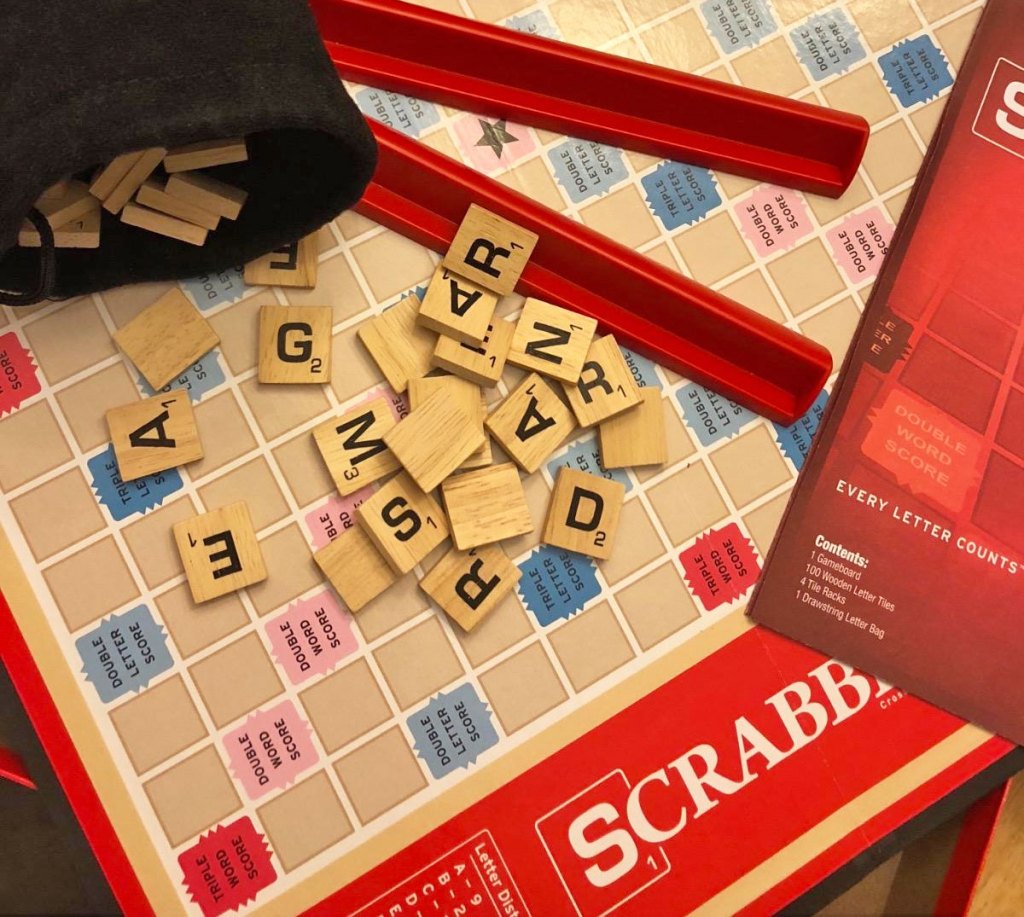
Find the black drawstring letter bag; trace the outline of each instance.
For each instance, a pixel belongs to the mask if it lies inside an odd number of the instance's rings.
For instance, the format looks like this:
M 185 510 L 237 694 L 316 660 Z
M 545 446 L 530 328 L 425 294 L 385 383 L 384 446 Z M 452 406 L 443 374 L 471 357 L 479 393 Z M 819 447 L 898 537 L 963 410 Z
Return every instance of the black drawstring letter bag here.
M 343 88 L 324 50 L 305 0 L 4 0 L 0 12 L 0 301 L 18 304 L 69 296 L 131 282 L 187 277 L 238 265 L 314 230 L 357 201 L 375 168 L 376 149 L 368 125 Z M 99 249 L 53 249 L 51 233 L 31 205 L 46 188 L 71 173 L 88 179 L 93 169 L 126 151 L 243 136 L 248 138 L 249 161 L 211 169 L 210 174 L 250 194 L 237 221 L 223 220 L 201 248 L 131 227 L 104 210 Z M 42 248 L 16 248 L 18 230 L 27 217 L 40 231 Z

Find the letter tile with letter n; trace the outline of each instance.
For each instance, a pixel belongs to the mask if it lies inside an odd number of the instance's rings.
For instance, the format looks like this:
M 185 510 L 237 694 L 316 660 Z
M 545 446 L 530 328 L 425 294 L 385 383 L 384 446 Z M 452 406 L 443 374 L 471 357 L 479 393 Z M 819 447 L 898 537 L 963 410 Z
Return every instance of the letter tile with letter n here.
M 469 208 L 442 263 L 445 268 L 500 295 L 506 295 L 513 291 L 538 241 L 536 234 L 482 208 L 472 203 Z
M 599 423 L 638 405 L 641 400 L 640 392 L 622 353 L 612 335 L 606 335 L 592 342 L 578 379 L 573 383 L 564 385 L 566 394 L 580 425 L 586 427 Z
M 274 384 L 295 383 L 325 383 L 330 381 L 331 373 L 332 335 L 333 314 L 331 307 L 306 306 L 302 307 L 265 305 L 260 309 L 258 382 Z
M 410 570 L 448 537 L 448 523 L 441 508 L 431 496 L 420 489 L 409 475 L 403 472 L 388 482 L 356 509 L 357 521 L 394 571 L 402 575 Z
M 195 603 L 202 603 L 265 580 L 267 572 L 246 502 L 242 501 L 175 523 L 173 533 Z
M 434 331 L 463 343 L 480 345 L 486 336 L 498 302 L 498 295 L 438 265 L 423 298 L 418 318 L 420 324 Z
M 468 633 L 484 618 L 514 589 L 522 573 L 508 558 L 498 545 L 486 545 L 467 551 L 451 550 L 422 578 L 419 585 L 437 604 Z
M 535 373 L 531 373 L 520 384 L 489 416 L 485 422 L 487 428 L 514 461 L 527 473 L 533 473 L 570 435 L 577 427 L 573 414 L 547 382 Z
M 507 360 L 514 365 L 546 375 L 567 383 L 574 383 L 578 379 L 596 329 L 596 320 L 535 298 L 527 298 L 517 324 Z
M 317 426 L 311 433 L 340 494 L 348 495 L 399 469 L 399 461 L 386 445 L 383 438 L 397 423 L 387 398 L 382 396 Z
M 328 544 L 313 555 L 315 561 L 350 611 L 355 613 L 397 581 L 397 575 L 385 560 L 363 529 L 356 525 L 344 531 Z
M 600 559 L 607 559 L 611 553 L 626 488 L 617 481 L 562 466 L 557 477 L 549 506 L 542 539 L 545 543 Z
M 177 389 L 170 392 L 112 409 L 105 415 L 120 475 L 122 481 L 131 481 L 201 459 L 203 452 L 189 396 L 185 390 Z
M 317 233 L 313 233 L 265 254 L 246 264 L 243 273 L 243 279 L 246 285 L 271 285 L 312 289 L 317 285 L 318 253 Z

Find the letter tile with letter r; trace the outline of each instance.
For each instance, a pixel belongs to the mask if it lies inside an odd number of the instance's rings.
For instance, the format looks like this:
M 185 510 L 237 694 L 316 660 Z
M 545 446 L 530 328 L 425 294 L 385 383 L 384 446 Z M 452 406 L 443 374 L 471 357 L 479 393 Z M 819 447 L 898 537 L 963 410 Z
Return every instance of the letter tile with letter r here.
M 607 559 L 611 554 L 626 489 L 620 482 L 562 466 L 559 471 L 549 507 L 542 538 L 545 543 L 600 559 Z
M 469 208 L 442 263 L 444 267 L 460 276 L 500 295 L 507 295 L 513 291 L 538 241 L 536 234 L 474 204 Z
M 477 626 L 515 587 L 522 573 L 508 558 L 498 545 L 489 544 L 466 551 L 452 549 L 424 576 L 419 585 L 437 604 L 467 632 Z

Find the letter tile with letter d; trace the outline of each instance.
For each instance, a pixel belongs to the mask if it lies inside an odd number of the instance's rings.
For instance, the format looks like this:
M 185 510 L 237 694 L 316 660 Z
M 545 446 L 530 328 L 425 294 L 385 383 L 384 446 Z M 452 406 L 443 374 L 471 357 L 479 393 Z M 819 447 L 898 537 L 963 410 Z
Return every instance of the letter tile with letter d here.
M 202 603 L 267 579 L 267 572 L 247 505 L 244 500 L 176 523 L 173 527 L 173 533 L 195 603 Z
M 258 382 L 271 384 L 294 383 L 325 383 L 331 380 L 332 328 L 333 319 L 331 307 L 308 306 L 304 307 L 264 305 L 260 311 Z
M 546 520 L 542 539 L 545 543 L 600 559 L 607 559 L 611 554 L 626 489 L 620 482 L 562 466 L 556 480 Z

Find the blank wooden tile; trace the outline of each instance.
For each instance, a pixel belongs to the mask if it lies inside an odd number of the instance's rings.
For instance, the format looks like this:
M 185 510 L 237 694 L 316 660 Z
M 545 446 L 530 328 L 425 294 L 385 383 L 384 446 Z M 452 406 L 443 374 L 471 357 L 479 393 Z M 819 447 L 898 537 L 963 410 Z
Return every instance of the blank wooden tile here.
M 495 318 L 489 326 L 485 338 L 480 345 L 461 343 L 445 336 L 438 337 L 431 364 L 484 387 L 494 387 L 500 378 L 505 366 L 515 329 L 512 323 Z
M 513 460 L 526 472 L 533 473 L 569 436 L 577 427 L 573 414 L 547 382 L 535 373 L 531 373 L 487 418 L 485 425 Z
M 174 379 L 184 370 L 195 363 L 220 342 L 217 335 L 180 289 L 175 288 L 168 292 L 115 333 L 113 339 L 141 373 L 152 388 L 158 391 Z
M 420 581 L 419 586 L 466 632 L 471 631 L 512 592 L 521 576 L 519 568 L 511 562 L 499 546 L 491 544 L 464 551 L 452 548 Z
M 496 294 L 448 270 L 442 265 L 438 265 L 425 293 L 418 317 L 419 323 L 439 333 L 464 343 L 481 344 L 491 323 L 498 300 Z
M 209 231 L 200 226 L 134 203 L 128 202 L 121 211 L 121 221 L 128 225 L 196 246 L 204 245 Z
M 466 278 L 499 294 L 505 295 L 512 292 L 538 241 L 537 235 L 475 205 L 471 205 L 443 261 L 443 266 Z
M 136 201 L 143 206 L 211 230 L 216 229 L 221 218 L 216 214 L 167 193 L 164 188 L 164 184 L 150 177 L 139 189 L 136 195 Z
M 509 363 L 573 384 L 579 376 L 596 328 L 596 320 L 534 298 L 527 298 L 517 324 L 508 356 Z
M 98 202 L 94 202 L 93 208 L 84 216 L 70 221 L 60 226 L 53 227 L 54 248 L 72 248 L 91 249 L 98 248 L 100 243 L 101 214 Z M 36 248 L 41 246 L 39 231 L 26 219 L 19 230 L 17 244 L 22 247 Z
M 263 305 L 260 310 L 258 382 L 270 384 L 315 384 L 329 382 L 331 377 L 332 331 L 333 318 L 330 306 L 285 306 Z
M 131 199 L 136 192 L 160 164 L 166 151 L 162 148 L 152 148 L 143 151 L 120 179 L 108 195 L 104 197 L 102 205 L 109 213 L 118 214 Z
M 98 171 L 93 178 L 89 188 L 90 193 L 100 201 L 105 200 L 133 166 L 137 163 L 145 151 L 137 150 L 124 153 L 116 157 L 109 163 Z
M 233 138 L 233 139 L 199 142 L 168 150 L 163 161 L 164 169 L 170 173 L 206 168 L 248 160 L 245 138 Z
M 379 397 L 313 428 L 313 437 L 340 494 L 348 495 L 399 469 L 399 462 L 382 439 L 397 423 L 387 398 Z
M 439 375 L 410 380 L 408 391 L 410 408 L 415 411 L 430 395 L 439 390 L 447 392 L 448 396 L 478 421 L 481 433 L 486 415 L 486 400 L 480 387 L 469 381 L 452 375 Z M 458 468 L 463 469 L 472 469 L 490 465 L 492 461 L 491 439 L 485 436 L 484 443 L 467 458 Z
M 442 483 L 442 492 L 454 543 L 461 551 L 525 534 L 533 530 L 534 526 L 517 467 L 510 462 L 452 476 Z
M 194 600 L 198 603 L 212 599 L 264 580 L 268 576 L 246 503 L 240 502 L 176 523 L 173 527 L 173 533 Z
M 351 613 L 357 612 L 397 581 L 397 576 L 363 529 L 357 525 L 351 527 L 314 554 L 314 560 L 331 583 Z
M 483 444 L 485 436 L 479 424 L 476 412 L 467 411 L 445 390 L 441 389 L 434 392 L 405 418 L 383 436 L 386 445 L 423 491 L 433 490 Z
M 427 329 L 418 325 L 416 321 L 420 305 L 418 297 L 412 294 L 380 315 L 359 326 L 357 335 L 392 388 L 399 393 L 406 391 L 410 379 L 423 377 L 429 372 L 436 336 Z
M 165 187 L 166 192 L 216 214 L 223 218 L 233 220 L 237 218 L 247 198 L 247 192 L 241 189 L 219 181 L 200 171 L 192 171 L 174 174 L 170 176 Z
M 408 474 L 401 473 L 384 485 L 371 497 L 356 509 L 357 520 L 393 569 L 402 574 L 409 572 L 414 566 L 447 538 L 449 533 L 447 521 L 441 508 L 431 496 L 423 492 Z
M 52 228 L 60 227 L 74 220 L 82 219 L 98 208 L 97 200 L 90 194 L 87 186 L 81 181 L 69 181 L 66 186 L 49 196 L 45 196 L 35 203 L 36 208 L 40 211 Z
M 120 475 L 123 481 L 131 481 L 181 465 L 202 459 L 203 452 L 189 396 L 186 390 L 176 389 L 171 392 L 121 406 L 107 412 L 106 417 Z
M 580 425 L 585 427 L 600 423 L 639 404 L 640 396 L 637 385 L 621 351 L 612 335 L 606 335 L 592 342 L 576 383 L 564 385 L 569 401 Z
M 607 469 L 666 464 L 668 457 L 668 451 L 664 413 L 662 409 L 660 388 L 644 387 L 638 390 L 641 398 L 639 405 L 601 423 L 599 431 L 602 464 Z
M 623 484 L 603 477 L 562 466 L 556 480 L 543 533 L 543 541 L 548 544 L 597 558 L 606 558 L 611 554 L 625 492 Z
M 312 289 L 316 286 L 318 271 L 318 248 L 315 232 L 265 254 L 246 264 L 243 273 L 243 280 L 248 285 L 271 285 Z

